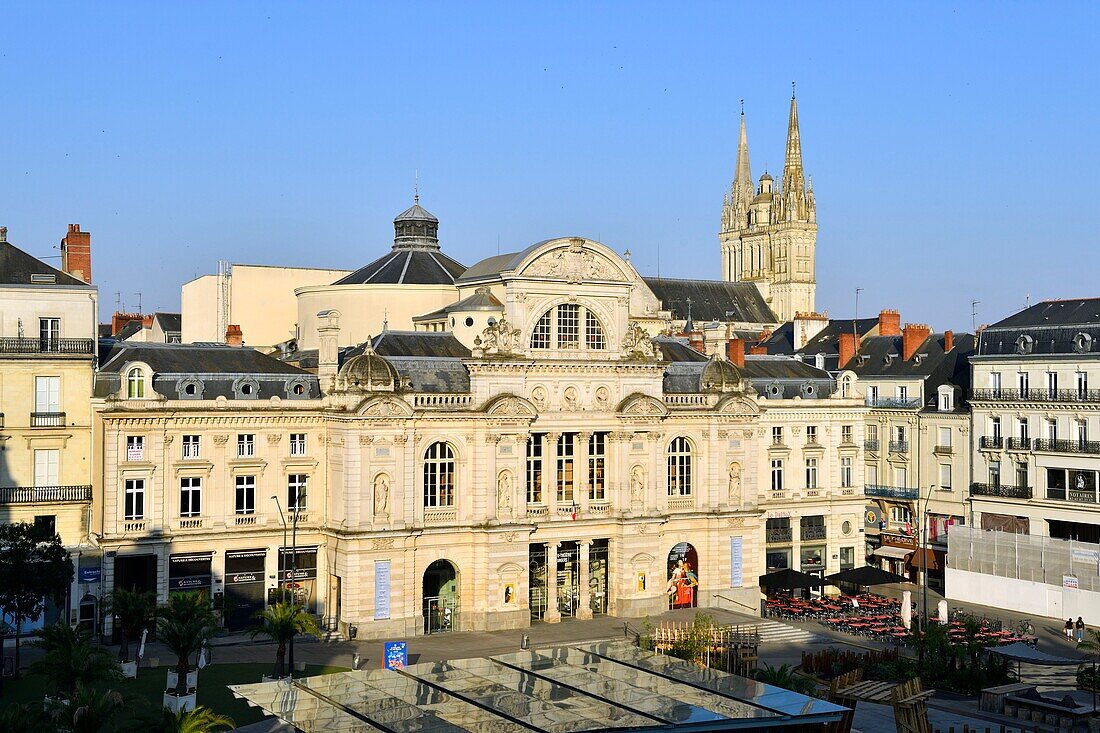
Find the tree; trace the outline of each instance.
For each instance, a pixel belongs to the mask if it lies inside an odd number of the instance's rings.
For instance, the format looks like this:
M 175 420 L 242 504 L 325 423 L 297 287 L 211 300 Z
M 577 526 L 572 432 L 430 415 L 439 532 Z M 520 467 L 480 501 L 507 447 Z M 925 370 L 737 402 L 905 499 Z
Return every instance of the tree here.
M 70 699 L 81 689 L 98 683 L 121 680 L 122 675 L 118 665 L 107 650 L 91 644 L 91 633 L 81 627 L 75 629 L 64 622 L 59 622 L 44 629 L 39 640 L 34 643 L 45 651 L 44 656 L 31 665 L 31 673 L 43 675 L 60 697 Z
M 140 726 L 140 730 L 146 733 L 217 733 L 234 728 L 235 724 L 231 718 L 217 714 L 208 708 L 200 705 L 193 710 L 174 713 L 166 708 L 161 708 L 159 712 Z
M 277 645 L 274 677 L 284 677 L 286 647 L 291 638 L 298 634 L 308 634 L 319 637 L 321 633 L 314 619 L 300 606 L 290 603 L 280 602 L 256 614 L 257 623 L 251 631 L 252 638 L 262 635 L 271 638 Z
M 156 608 L 154 593 L 141 593 L 123 588 L 113 590 L 107 601 L 108 612 L 114 616 L 120 628 L 121 641 L 118 658 L 121 662 L 129 662 L 129 642 L 139 634 L 155 616 Z
M 46 711 L 52 722 L 52 730 L 58 733 L 101 733 L 108 730 L 113 730 L 127 704 L 123 695 L 119 691 L 109 690 L 103 692 L 90 688 L 81 688 L 67 704 L 55 703 L 49 706 Z
M 66 591 L 75 576 L 70 556 L 57 535 L 47 539 L 29 523 L 0 524 L 0 610 L 14 619 L 16 632 L 15 661 L 15 677 L 19 678 L 20 654 L 20 637 L 24 622 L 38 617 L 43 613 L 49 600 L 59 605 L 64 601 Z
M 0 708 L 0 730 L 17 731 L 21 733 L 56 733 L 57 728 L 45 713 L 41 704 L 30 705 L 26 704 L 19 705 L 8 705 Z
M 159 640 L 168 646 L 171 651 L 176 654 L 177 684 L 175 690 L 176 695 L 185 695 L 187 691 L 187 676 L 190 666 L 190 657 L 198 654 L 206 643 L 213 635 L 217 627 L 217 620 L 210 602 L 205 593 L 199 592 L 172 593 L 167 603 L 161 609 L 158 615 Z

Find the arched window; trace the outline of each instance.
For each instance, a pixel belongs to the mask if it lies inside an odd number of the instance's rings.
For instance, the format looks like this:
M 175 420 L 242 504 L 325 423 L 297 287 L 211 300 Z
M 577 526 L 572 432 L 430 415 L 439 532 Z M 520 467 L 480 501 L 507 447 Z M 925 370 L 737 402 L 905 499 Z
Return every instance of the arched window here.
M 598 317 L 586 307 L 573 303 L 564 303 L 548 310 L 539 318 L 532 332 L 530 343 L 531 349 L 548 349 L 553 348 L 575 350 L 583 349 L 594 350 L 604 350 L 608 347 L 606 333 Z
M 851 382 L 850 378 L 846 377 L 841 380 L 840 386 L 841 394 L 841 398 L 849 398 L 851 395 Z
M 692 446 L 686 437 L 677 437 L 670 443 L 668 451 L 668 496 L 689 496 L 692 492 Z
M 449 507 L 454 506 L 455 478 L 455 471 L 456 467 L 454 453 L 450 445 L 443 442 L 437 442 L 429 446 L 425 454 L 424 467 L 424 508 Z
M 135 399 L 141 399 L 145 397 L 145 376 L 140 368 L 134 367 L 128 373 L 127 382 L 128 386 L 127 390 L 128 398 Z

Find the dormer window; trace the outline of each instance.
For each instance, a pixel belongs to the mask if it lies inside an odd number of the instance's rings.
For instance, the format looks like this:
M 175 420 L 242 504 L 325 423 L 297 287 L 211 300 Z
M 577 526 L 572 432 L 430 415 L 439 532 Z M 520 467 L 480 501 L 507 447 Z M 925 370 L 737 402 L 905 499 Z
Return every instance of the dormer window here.
M 819 369 L 825 369 L 825 356 L 822 352 L 815 355 L 815 367 Z
M 948 386 L 941 386 L 938 391 L 938 410 L 947 412 L 954 410 L 954 396 L 953 389 Z
M 1024 334 L 1019 337 L 1016 342 L 1016 352 L 1022 355 L 1030 353 L 1033 349 L 1034 341 L 1031 336 Z
M 141 368 L 136 367 L 129 370 L 127 377 L 127 395 L 129 399 L 144 399 L 146 395 L 145 375 Z
M 258 399 L 259 385 L 258 381 L 250 377 L 243 377 L 234 381 L 232 387 L 235 399 Z
M 1073 348 L 1078 353 L 1088 353 L 1091 349 L 1092 336 L 1086 333 L 1082 332 L 1076 335 L 1073 340 Z
M 202 381 L 196 378 L 186 378 L 179 382 L 176 387 L 177 393 L 180 399 L 189 400 L 201 399 L 203 394 L 204 388 Z

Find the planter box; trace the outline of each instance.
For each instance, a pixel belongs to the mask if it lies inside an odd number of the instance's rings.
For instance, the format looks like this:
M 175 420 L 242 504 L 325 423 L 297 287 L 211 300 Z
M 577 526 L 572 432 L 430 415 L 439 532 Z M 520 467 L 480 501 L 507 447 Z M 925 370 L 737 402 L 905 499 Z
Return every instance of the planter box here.
M 137 673 L 138 663 L 135 661 L 130 661 L 128 662 L 121 662 L 120 667 L 124 678 L 133 679 L 137 677 Z
M 175 669 L 173 668 L 167 671 L 166 691 L 175 689 L 178 683 L 178 675 Z M 188 689 L 193 689 L 197 687 L 197 682 L 198 670 L 188 670 L 186 685 Z
M 185 695 L 178 696 L 173 693 L 166 692 L 163 696 L 163 706 L 174 713 L 178 713 L 182 711 L 187 711 L 194 710 L 196 706 L 196 693 L 192 691 Z

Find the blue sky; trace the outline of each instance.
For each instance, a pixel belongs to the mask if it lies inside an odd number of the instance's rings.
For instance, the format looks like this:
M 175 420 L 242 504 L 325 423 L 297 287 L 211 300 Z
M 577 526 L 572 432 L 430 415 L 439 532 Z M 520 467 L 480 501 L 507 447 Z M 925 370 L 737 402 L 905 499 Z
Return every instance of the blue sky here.
M 511 3 L 181 4 L 5 4 L 0 10 L 0 218 L 13 242 L 37 255 L 50 255 L 71 221 L 93 232 L 94 272 L 106 318 L 119 290 L 128 307 L 176 309 L 182 282 L 215 269 L 218 261 L 356 268 L 380 255 L 392 243 L 392 217 L 411 202 L 415 170 L 420 172 L 422 203 L 440 218 L 444 249 L 465 264 L 556 235 L 581 234 L 627 250 L 644 273 L 684 277 L 719 277 L 717 233 L 722 197 L 734 170 L 739 99 L 745 99 L 753 175 L 781 168 L 790 82 L 797 79 L 805 163 L 814 180 L 819 213 L 818 308 L 850 316 L 855 287 L 862 287 L 861 316 L 896 306 L 905 320 L 969 330 L 971 299 L 980 300 L 978 322 L 992 322 L 1036 299 L 1097 295 L 1098 66 L 1093 55 L 1098 14 L 1090 4 L 830 4 L 774 3 Z

